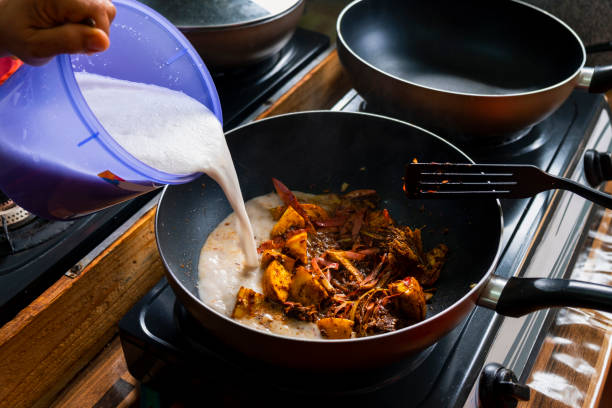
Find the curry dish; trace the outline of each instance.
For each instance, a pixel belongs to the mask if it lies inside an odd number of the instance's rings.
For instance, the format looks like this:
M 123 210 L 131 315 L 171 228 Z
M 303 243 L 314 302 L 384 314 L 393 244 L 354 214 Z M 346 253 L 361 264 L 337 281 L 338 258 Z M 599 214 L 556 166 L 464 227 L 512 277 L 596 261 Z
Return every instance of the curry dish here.
M 232 315 L 236 319 L 292 319 L 315 323 L 323 337 L 333 339 L 360 337 L 397 330 L 425 319 L 427 300 L 433 296 L 434 285 L 444 264 L 448 250 L 446 245 L 440 244 L 427 252 L 423 247 L 420 229 L 397 225 L 387 210 L 378 208 L 379 198 L 375 190 L 357 190 L 341 195 L 328 195 L 324 206 L 301 201 L 281 182 L 274 179 L 274 186 L 284 205 L 270 209 L 270 213 L 276 222 L 270 232 L 270 238 L 259 245 L 262 272 L 261 284 L 262 294 L 243 286 L 239 289 Z

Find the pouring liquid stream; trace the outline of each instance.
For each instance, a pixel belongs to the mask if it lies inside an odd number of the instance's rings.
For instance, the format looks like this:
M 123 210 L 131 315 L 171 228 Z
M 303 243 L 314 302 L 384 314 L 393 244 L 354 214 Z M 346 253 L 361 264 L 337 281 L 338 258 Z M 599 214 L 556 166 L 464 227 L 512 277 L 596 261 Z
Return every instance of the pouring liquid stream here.
M 184 93 L 157 86 L 121 80 L 87 73 L 79 72 L 75 76 L 85 99 L 99 121 L 116 142 L 140 161 L 158 170 L 175 175 L 182 174 L 206 173 L 220 185 L 238 219 L 240 240 L 246 267 L 258 267 L 258 257 L 252 227 L 247 214 L 238 179 L 225 138 L 222 126 L 213 113 L 202 104 Z

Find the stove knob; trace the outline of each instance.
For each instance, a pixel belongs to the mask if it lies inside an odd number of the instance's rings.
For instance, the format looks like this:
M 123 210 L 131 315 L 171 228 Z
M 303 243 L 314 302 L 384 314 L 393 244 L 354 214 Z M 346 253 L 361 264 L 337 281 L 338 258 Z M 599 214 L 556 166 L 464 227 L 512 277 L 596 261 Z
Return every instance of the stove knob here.
M 526 385 L 519 383 L 514 373 L 510 370 L 496 363 L 489 363 L 484 368 L 479 379 L 478 394 L 479 404 L 480 408 L 513 408 L 517 406 L 519 400 L 528 401 L 530 397 L 530 389 Z
M 602 181 L 612 180 L 612 158 L 608 152 L 599 152 L 593 149 L 589 149 L 585 151 L 584 158 L 584 171 L 586 179 L 591 186 L 594 187 L 598 186 Z

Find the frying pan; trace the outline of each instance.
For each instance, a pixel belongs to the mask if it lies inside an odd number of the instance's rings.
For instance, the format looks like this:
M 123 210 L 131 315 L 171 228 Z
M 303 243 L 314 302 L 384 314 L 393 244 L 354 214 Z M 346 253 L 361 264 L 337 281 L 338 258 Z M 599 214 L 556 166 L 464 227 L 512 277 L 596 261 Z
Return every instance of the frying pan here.
M 337 21 L 338 49 L 339 57 L 357 90 L 374 108 L 425 127 L 455 141 L 492 144 L 514 139 L 526 133 L 529 128 L 543 120 L 561 105 L 575 87 L 584 88 L 591 92 L 602 93 L 612 88 L 612 67 L 585 67 L 586 55 L 584 46 L 574 31 L 559 19 L 535 7 L 519 1 L 503 0 L 493 2 L 485 0 L 456 1 L 452 0 L 413 1 L 393 0 L 363 0 L 353 2 L 342 11 Z
M 470 162 L 468 157 L 451 144 L 429 132 L 401 121 L 364 113 L 319 111 L 288 114 L 259 121 L 234 129 L 226 135 L 245 199 L 273 192 L 271 178 L 276 177 L 293 190 L 317 193 L 339 190 L 342 183 L 348 183 L 351 189 L 376 188 L 383 205 L 399 223 L 418 227 L 425 226 L 423 237 L 425 247 L 430 248 L 443 241 L 450 249 L 448 260 L 436 285 L 437 290 L 428 307 L 427 319 L 415 325 L 390 333 L 370 337 L 344 340 L 309 340 L 264 333 L 241 324 L 205 305 L 198 297 L 197 270 L 199 253 L 208 235 L 231 211 L 220 187 L 205 175 L 189 184 L 166 187 L 159 202 L 156 219 L 156 237 L 168 280 L 177 296 L 190 313 L 224 342 L 250 356 L 270 363 L 298 369 L 341 370 L 385 364 L 426 348 L 459 324 L 478 303 L 512 316 L 517 316 L 539 308 L 560 305 L 591 307 L 612 311 L 612 287 L 558 280 L 534 280 L 511 279 L 507 285 L 505 279 L 492 275 L 499 257 L 503 221 L 499 202 L 495 199 L 467 200 L 408 200 L 401 189 L 404 165 L 415 157 L 425 161 L 450 162 Z
M 304 10 L 304 0 L 280 0 L 276 1 L 246 0 L 141 0 L 146 4 L 159 12 L 181 30 L 198 51 L 209 69 L 213 71 L 225 71 L 254 64 L 279 52 L 290 39 Z

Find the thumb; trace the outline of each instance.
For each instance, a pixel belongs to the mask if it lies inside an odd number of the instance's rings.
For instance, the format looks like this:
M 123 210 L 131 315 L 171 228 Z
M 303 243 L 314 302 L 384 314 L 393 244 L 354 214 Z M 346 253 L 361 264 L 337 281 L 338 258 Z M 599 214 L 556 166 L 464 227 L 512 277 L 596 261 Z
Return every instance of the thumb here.
M 29 38 L 28 47 L 33 58 L 43 59 L 48 58 L 61 53 L 91 53 L 103 51 L 109 47 L 110 42 L 108 36 L 101 29 L 89 27 L 81 24 L 64 24 L 64 25 L 52 28 L 36 30 L 34 34 Z

